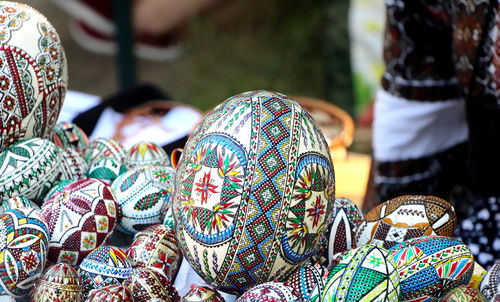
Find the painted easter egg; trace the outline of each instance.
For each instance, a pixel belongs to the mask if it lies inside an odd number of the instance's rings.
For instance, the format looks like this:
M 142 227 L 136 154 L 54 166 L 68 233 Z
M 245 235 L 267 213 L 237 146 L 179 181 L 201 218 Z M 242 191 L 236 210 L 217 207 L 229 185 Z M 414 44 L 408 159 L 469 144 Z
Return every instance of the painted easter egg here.
M 96 248 L 103 244 L 112 233 L 117 219 L 117 209 L 114 197 L 108 185 L 101 181 L 96 179 L 85 179 L 76 181 L 66 186 L 61 192 L 57 193 L 42 206 L 42 214 L 47 219 L 50 235 L 49 259 L 56 263 L 63 262 L 74 266 L 77 265 Z
M 120 173 L 120 163 L 115 160 L 111 158 L 101 158 L 98 160 L 93 162 L 88 169 L 87 174 L 88 178 L 96 178 L 101 180 L 109 184 L 110 184 L 117 178 Z
M 476 262 L 474 262 L 474 267 L 473 274 L 468 284 L 468 286 L 469 286 L 475 289 L 479 290 L 482 281 L 485 277 L 487 273 L 487 272 L 481 265 Z
M 84 157 L 85 161 L 90 165 L 95 162 L 102 158 L 110 158 L 121 164 L 126 154 L 124 149 L 122 145 L 118 141 L 108 138 L 99 138 L 93 139 L 87 147 Z
M 135 144 L 130 148 L 123 161 L 123 167 L 127 170 L 142 166 L 153 165 L 171 166 L 170 160 L 167 154 L 162 147 L 157 144 L 150 142 L 141 142 Z
M 78 271 L 82 279 L 84 288 L 84 294 L 86 297 L 91 290 L 92 290 L 114 285 L 120 285 L 131 276 L 133 270 L 129 261 L 125 254 L 120 249 L 104 245 L 91 252 L 84 260 L 83 260 L 79 267 Z
M 281 302 L 296 301 L 300 301 L 299 295 L 295 291 L 292 287 L 288 286 L 281 282 L 271 281 L 257 285 L 250 289 L 235 301 L 238 302 Z
M 130 234 L 134 234 L 156 224 L 162 223 L 167 206 L 171 201 L 171 197 L 174 187 L 175 172 L 173 168 L 158 166 L 148 166 L 146 167 L 141 167 L 130 170 L 121 175 L 113 182 L 111 186 L 114 191 L 121 215 L 119 223 L 121 231 Z
M 320 293 L 324 290 L 326 283 L 326 277 L 328 273 L 327 269 L 319 263 L 313 264 L 309 264 L 306 265 L 295 270 L 288 279 L 285 284 L 295 289 L 296 293 L 299 295 L 300 301 L 318 301 Z
M 207 286 L 201 286 L 192 284 L 190 289 L 182 299 L 181 302 L 225 302 L 224 298 L 216 290 L 211 288 Z
M 85 174 L 88 168 L 87 163 L 83 159 L 75 150 L 68 148 L 60 148 L 61 154 L 60 169 L 61 173 L 60 180 L 75 180 L 85 178 Z
M 373 244 L 389 248 L 400 242 L 410 239 L 429 235 L 452 236 L 456 226 L 456 215 L 454 209 L 449 202 L 437 197 L 432 196 L 414 195 L 407 195 L 392 199 L 379 205 L 373 209 L 365 216 L 365 220 L 361 225 L 357 233 L 357 246 L 368 244 Z
M 57 193 L 61 191 L 68 185 L 77 180 L 66 179 L 55 183 L 52 187 L 43 198 L 43 202 L 42 205 L 44 203 Z
M 457 287 L 452 289 L 447 293 L 445 297 L 439 300 L 441 302 L 460 302 L 464 301 L 469 302 L 485 302 L 487 301 L 483 295 L 477 290 L 471 287 L 464 285 Z
M 0 295 L 8 295 L 17 298 L 24 296 L 29 292 L 37 280 L 41 275 L 46 263 L 49 241 L 49 234 L 47 226 L 43 218 L 39 212 L 30 208 L 20 208 L 9 210 L 0 215 Z
M 13 209 L 19 208 L 21 207 L 32 208 L 40 212 L 40 208 L 35 204 L 22 195 L 18 195 L 20 196 L 15 196 L 6 200 L 2 202 L 0 202 L 0 214 L 1 214 L 8 210 Z
M 173 214 L 173 210 L 172 203 L 170 203 L 167 207 L 165 214 L 164 221 L 163 219 L 163 224 L 167 226 L 175 229 L 175 220 Z
M 0 96 L 0 105 L 2 112 L 0 119 L 0 151 L 16 142 L 26 139 L 37 137 L 44 138 L 48 137 L 58 118 L 64 99 L 67 88 L 67 66 L 65 54 L 59 37 L 55 29 L 45 17 L 34 9 L 24 4 L 5 1 L 1 1 L 0 6 L 0 30 L 2 34 L 0 40 L 0 88 L 2 92 Z
M 400 298 L 404 300 L 421 299 L 420 300 L 442 298 L 447 292 L 456 287 L 468 284 L 473 273 L 474 263 L 473 256 L 468 247 L 460 241 L 452 238 L 440 236 L 425 236 L 418 238 L 412 239 L 394 246 L 389 250 L 393 256 L 398 268 L 400 279 L 401 294 Z
M 337 265 L 333 266 L 328 275 L 325 288 L 321 296 L 321 301 L 327 302 L 334 301 L 398 301 L 400 279 L 398 273 L 396 265 L 390 253 L 384 248 L 371 245 L 366 245 L 358 248 L 349 250 L 345 253 Z
M 110 286 L 92 290 L 88 296 L 87 302 L 134 302 L 133 297 L 130 291 L 125 287 L 121 285 L 113 285 Z
M 487 273 L 480 285 L 480 289 L 481 293 L 485 296 L 488 301 L 496 301 L 500 299 L 500 261 L 497 261 L 490 269 Z
M 158 299 L 158 301 L 169 302 L 174 302 L 181 301 L 177 291 L 174 286 L 166 276 L 161 271 L 151 268 L 139 268 L 133 271 L 133 274 L 123 283 L 131 292 L 134 298 L 134 302 L 148 302 L 154 299 Z
M 334 197 L 334 173 L 329 151 L 323 135 L 308 112 L 295 101 L 282 94 L 265 91 L 254 91 L 231 97 L 205 116 L 187 142 L 177 170 L 174 200 L 174 216 L 177 223 L 177 235 L 184 254 L 196 272 L 215 288 L 232 293 L 242 292 L 253 285 L 271 280 L 284 281 L 287 275 L 317 252 L 318 243 L 332 212 Z
M 76 270 L 72 267 L 64 263 L 59 263 L 48 269 L 39 280 L 32 294 L 32 302 L 39 302 L 54 301 L 63 302 L 78 302 L 83 301 L 83 289 L 82 282 Z
M 16 143 L 5 149 L 0 155 L 0 200 L 4 200 L 17 195 L 22 195 L 38 204 L 52 186 L 59 174 L 59 163 L 61 155 L 58 147 L 48 140 L 37 138 L 33 138 Z
M 51 135 L 51 141 L 55 143 L 57 146 L 72 149 L 78 153 L 78 154 L 83 155 L 85 150 L 89 143 L 89 139 L 82 129 L 73 123 L 63 122 L 55 125 Z
M 126 254 L 128 256 L 133 268 L 144 267 L 152 267 L 161 270 L 171 280 L 175 280 L 182 259 L 182 255 L 173 229 L 162 224 L 158 224 L 147 228 L 147 229 L 136 234 L 132 243 Z
M 333 218 L 328 225 L 328 228 L 320 243 L 320 249 L 318 253 L 321 257 L 320 262 L 327 265 L 333 261 L 334 255 L 341 253 L 356 247 L 356 233 L 364 218 L 363 214 L 356 205 L 350 200 L 346 198 L 336 198 L 334 203 Z

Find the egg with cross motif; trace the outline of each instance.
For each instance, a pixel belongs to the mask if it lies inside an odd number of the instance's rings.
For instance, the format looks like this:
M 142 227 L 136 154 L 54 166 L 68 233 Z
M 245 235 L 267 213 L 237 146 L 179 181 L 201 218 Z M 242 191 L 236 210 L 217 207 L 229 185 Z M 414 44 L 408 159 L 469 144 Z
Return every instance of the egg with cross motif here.
M 206 115 L 189 138 L 177 168 L 173 208 L 178 238 L 184 255 L 196 272 L 209 284 L 219 290 L 229 293 L 241 293 L 257 284 L 273 280 L 282 282 L 295 269 L 307 261 L 317 252 L 318 243 L 332 214 L 335 186 L 333 165 L 325 138 L 311 115 L 294 100 L 282 94 L 268 91 L 251 91 L 229 98 Z
M 67 264 L 63 263 L 59 263 L 49 268 L 39 280 L 32 294 L 32 302 L 39 302 L 54 301 L 63 302 L 81 302 L 83 298 L 83 288 L 81 279 L 76 270 Z

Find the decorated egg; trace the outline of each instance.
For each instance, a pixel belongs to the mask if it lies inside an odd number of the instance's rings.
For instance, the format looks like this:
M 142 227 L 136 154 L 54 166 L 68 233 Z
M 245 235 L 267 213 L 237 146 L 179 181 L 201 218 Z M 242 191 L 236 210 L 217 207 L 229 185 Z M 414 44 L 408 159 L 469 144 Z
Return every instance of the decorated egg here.
M 488 301 L 498 301 L 500 298 L 500 261 L 496 261 L 496 262 L 490 269 L 482 281 L 480 285 L 480 292 L 485 296 Z
M 84 178 L 86 172 L 88 168 L 87 164 L 79 154 L 75 150 L 68 148 L 60 148 L 61 153 L 61 157 L 60 166 L 61 175 L 60 180 L 75 180 Z
M 418 238 L 412 239 L 394 246 L 389 250 L 393 256 L 396 263 L 401 281 L 400 285 L 401 289 L 401 294 L 400 298 L 404 300 L 421 299 L 421 301 L 442 298 L 447 292 L 456 287 L 468 284 L 471 278 L 473 272 L 474 264 L 473 256 L 467 246 L 458 240 L 441 236 L 425 236 Z
M 460 302 L 464 301 L 469 302 L 485 302 L 487 301 L 483 295 L 477 290 L 471 287 L 464 285 L 457 287 L 452 289 L 447 293 L 445 297 L 439 300 L 441 302 Z
M 328 272 L 326 268 L 320 264 L 316 263 L 317 264 L 308 264 L 295 270 L 288 279 L 285 284 L 295 289 L 296 293 L 299 295 L 300 301 L 306 301 L 310 299 L 314 301 L 318 300 L 320 293 L 324 290 L 326 279 Z
M 162 147 L 157 144 L 150 142 L 141 142 L 133 145 L 128 152 L 123 161 L 123 165 L 125 168 L 127 170 L 142 166 L 153 165 L 171 166 L 170 160 L 167 154 Z
M 118 141 L 108 138 L 104 138 L 100 137 L 95 139 L 91 141 L 87 148 L 85 152 L 84 158 L 86 162 L 90 165 L 95 162 L 102 158 L 110 158 L 114 160 L 119 163 L 121 163 L 125 156 L 125 151 L 122 145 Z
M 175 222 L 174 218 L 173 213 L 172 203 L 169 203 L 166 210 L 165 215 L 163 222 L 163 224 L 167 226 L 175 229 Z
M 74 266 L 77 265 L 96 248 L 105 242 L 112 233 L 117 219 L 117 210 L 115 200 L 109 186 L 100 180 L 95 179 L 77 180 L 66 186 L 61 192 L 57 193 L 42 206 L 42 214 L 46 219 L 49 227 L 50 237 L 49 259 L 56 263 L 63 262 Z
M 452 236 L 456 226 L 456 215 L 453 207 L 446 201 L 440 198 L 432 196 L 412 195 L 408 195 L 395 198 L 381 204 L 374 208 L 365 216 L 365 220 L 358 229 L 357 236 L 357 246 L 368 244 L 374 244 L 389 248 L 400 242 L 423 236 L 431 235 Z
M 114 285 L 120 285 L 131 276 L 133 270 L 129 261 L 125 254 L 120 249 L 104 245 L 91 252 L 84 260 L 83 260 L 79 267 L 78 271 L 82 279 L 84 288 L 84 294 L 86 297 L 91 290 L 98 289 Z
M 190 289 L 182 299 L 181 302 L 225 302 L 224 298 L 216 290 L 211 288 L 207 286 L 201 286 L 192 284 Z
M 162 224 L 158 224 L 147 228 L 147 229 L 136 234 L 132 244 L 125 254 L 128 256 L 133 268 L 144 267 L 152 267 L 161 270 L 171 280 L 175 280 L 182 259 L 182 255 L 173 229 Z
M 240 297 L 235 302 L 281 302 L 296 301 L 300 301 L 299 295 L 295 291 L 292 287 L 288 286 L 281 282 L 271 281 L 253 287 L 246 292 Z
M 176 289 L 170 281 L 161 271 L 151 268 L 137 268 L 133 273 L 125 282 L 124 285 L 129 289 L 133 296 L 135 302 L 148 302 L 154 299 L 158 299 L 158 301 L 169 302 L 180 301 L 180 298 Z
M 327 302 L 334 301 L 398 301 L 400 279 L 398 273 L 396 265 L 388 251 L 384 248 L 371 245 L 365 245 L 358 248 L 350 250 L 345 253 L 337 265 L 333 266 L 328 275 L 325 288 L 321 296 L 321 301 Z
M 49 240 L 49 235 L 46 223 L 38 211 L 30 208 L 19 208 L 9 210 L 0 215 L 0 295 L 8 295 L 17 298 L 24 296 L 29 293 L 34 284 L 41 275 L 46 263 Z
M 85 302 L 134 302 L 133 297 L 129 290 L 125 287 L 121 285 L 111 285 L 113 286 L 104 287 L 99 289 L 95 289 L 91 291 L 88 298 Z
M 38 211 L 40 211 L 40 209 L 37 205 L 30 201 L 24 196 L 22 195 L 18 195 L 20 196 L 15 196 L 2 202 L 0 202 L 0 214 L 4 213 L 6 211 L 12 209 L 20 208 L 21 207 L 32 208 Z
M 165 213 L 167 207 L 170 202 L 174 187 L 175 171 L 171 167 L 153 166 L 141 167 L 130 170 L 121 175 L 113 182 L 111 187 L 114 191 L 121 215 L 119 223 L 122 231 L 129 234 L 134 234 L 147 228 L 152 225 L 162 223 Z
M 0 96 L 0 105 L 2 112 L 0 119 L 0 151 L 13 144 L 24 139 L 39 137 L 44 138 L 48 137 L 58 118 L 64 99 L 67 87 L 67 64 L 63 48 L 59 37 L 55 29 L 45 17 L 36 10 L 24 4 L 5 1 L 1 1 L 0 6 L 0 30 L 2 34 L 0 40 L 0 88 L 2 92 Z
M 54 301 L 63 302 L 78 302 L 83 301 L 83 289 L 82 282 L 76 270 L 72 267 L 64 263 L 59 263 L 47 270 L 39 280 L 32 294 L 32 302 L 39 302 Z
M 52 196 L 61 191 L 68 185 L 77 180 L 66 179 L 64 180 L 62 180 L 54 184 L 44 197 L 43 199 L 43 203 L 44 203 L 52 197 Z
M 73 123 L 63 122 L 55 125 L 51 135 L 51 139 L 57 146 L 72 149 L 78 153 L 78 154 L 83 155 L 85 150 L 89 143 L 89 139 L 82 129 Z
M 17 195 L 22 195 L 31 200 L 38 203 L 52 186 L 59 174 L 59 164 L 61 155 L 58 147 L 48 140 L 38 138 L 34 138 L 19 142 L 7 148 L 0 153 L 0 200 L 4 200 Z M 0 3 L 0 11 L 3 4 Z
M 321 263 L 332 263 L 334 255 L 341 253 L 356 247 L 356 233 L 364 218 L 363 214 L 356 205 L 350 200 L 346 198 L 335 198 L 333 220 L 329 223 L 327 231 L 321 240 L 319 253 L 322 255 Z
M 468 286 L 478 290 L 480 289 L 480 285 L 482 281 L 485 277 L 487 273 L 487 272 L 481 265 L 476 262 L 474 262 L 474 267 L 473 274 L 469 282 Z
M 232 293 L 241 292 L 256 284 L 271 280 L 284 281 L 287 275 L 317 252 L 318 243 L 331 216 L 334 199 L 334 173 L 329 151 L 323 135 L 308 112 L 295 101 L 282 94 L 265 91 L 254 91 L 231 97 L 205 116 L 187 142 L 178 166 L 174 199 L 174 216 L 177 223 L 177 235 L 184 254 L 196 272 L 215 288 Z
M 90 166 L 87 172 L 87 176 L 90 178 L 96 178 L 101 180 L 109 184 L 110 184 L 117 178 L 120 173 L 120 164 L 115 159 L 109 158 L 101 158 L 98 160 L 93 162 Z

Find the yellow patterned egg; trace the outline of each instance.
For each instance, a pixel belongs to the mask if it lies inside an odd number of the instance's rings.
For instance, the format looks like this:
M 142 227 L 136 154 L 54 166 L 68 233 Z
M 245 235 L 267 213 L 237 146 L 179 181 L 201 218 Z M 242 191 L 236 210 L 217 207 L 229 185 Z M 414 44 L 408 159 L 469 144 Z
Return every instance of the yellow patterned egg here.
M 213 287 L 229 293 L 240 293 L 257 284 L 272 280 L 285 281 L 287 275 L 306 261 L 317 252 L 318 243 L 332 214 L 335 187 L 333 166 L 326 141 L 310 114 L 294 100 L 282 94 L 268 91 L 251 91 L 229 98 L 205 116 L 186 143 L 183 155 L 177 168 L 175 192 L 173 205 L 178 237 L 183 253 L 196 272 Z
M 0 151 L 18 141 L 34 137 L 47 138 L 51 132 L 58 118 L 64 99 L 67 88 L 67 63 L 61 40 L 55 29 L 45 17 L 36 10 L 24 4 L 6 1 L 0 1 L 0 8 L 0 68 L 0 105 L 2 112 L 0 119 Z
M 32 302 L 39 302 L 56 301 L 61 302 L 78 302 L 83 301 L 83 289 L 82 282 L 77 271 L 72 267 L 64 263 L 59 263 L 48 269 L 40 279 L 35 288 L 32 294 Z

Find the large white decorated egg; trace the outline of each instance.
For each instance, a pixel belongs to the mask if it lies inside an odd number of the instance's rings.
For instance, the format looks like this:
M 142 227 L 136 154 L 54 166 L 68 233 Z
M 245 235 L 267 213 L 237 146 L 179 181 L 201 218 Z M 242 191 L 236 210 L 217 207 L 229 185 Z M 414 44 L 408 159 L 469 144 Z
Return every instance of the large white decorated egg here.
M 8 295 L 16 298 L 24 296 L 29 293 L 31 289 L 40 276 L 46 264 L 49 240 L 49 234 L 47 226 L 43 218 L 38 211 L 30 208 L 20 208 L 9 210 L 0 215 L 0 295 Z
M 50 141 L 45 139 L 35 138 L 31 138 L 17 143 L 0 152 L 0 200 L 4 200 L 17 195 L 23 195 L 36 203 L 40 203 L 41 200 L 57 179 L 60 169 L 59 163 L 61 154 L 59 148 Z
M 162 166 L 148 166 L 146 167 L 139 167 L 128 171 L 116 178 L 111 186 L 115 194 L 120 211 L 121 217 L 119 221 L 120 230 L 129 234 L 134 234 L 156 224 L 162 223 L 168 206 L 171 202 L 171 198 L 174 187 L 175 172 L 173 168 Z
M 389 248 L 400 242 L 419 237 L 429 235 L 452 236 L 454 232 L 456 224 L 456 215 L 453 206 L 445 200 L 434 196 L 412 195 L 407 195 L 392 199 L 379 205 L 370 211 L 365 217 L 365 221 L 362 223 L 357 232 L 357 246 L 368 244 L 374 244 Z
M 0 116 L 0 151 L 18 141 L 35 137 L 47 138 L 58 118 L 64 99 L 67 87 L 67 66 L 65 54 L 59 37 L 55 29 L 45 17 L 34 9 L 24 4 L 14 2 L 0 1 L 0 8 L 0 77 L 0 105 L 2 114 Z
M 117 209 L 114 197 L 108 185 L 101 181 L 96 179 L 85 179 L 76 181 L 68 185 L 61 191 L 53 195 L 50 199 L 46 201 L 42 207 L 42 214 L 46 219 L 48 224 L 50 235 L 50 240 L 49 259 L 56 263 L 63 262 L 75 266 L 79 264 L 83 259 L 95 249 L 105 242 L 112 233 L 117 219 Z
M 421 301 L 428 299 L 431 300 L 444 297 L 448 291 L 461 285 L 467 285 L 473 275 L 474 263 L 473 255 L 467 246 L 460 241 L 452 238 L 441 236 L 425 236 L 423 237 L 415 238 L 396 245 L 389 249 L 396 263 L 401 281 L 401 294 L 400 299 L 405 300 L 410 300 L 415 299 Z
M 283 281 L 289 273 L 316 253 L 319 239 L 323 233 L 332 211 L 334 198 L 334 173 L 329 151 L 323 135 L 308 112 L 295 101 L 282 94 L 265 91 L 253 91 L 231 97 L 205 116 L 187 142 L 177 170 L 174 204 L 174 216 L 177 223 L 177 235 L 185 256 L 197 273 L 213 286 L 223 291 L 234 293 L 242 292 L 255 284 L 273 280 Z

